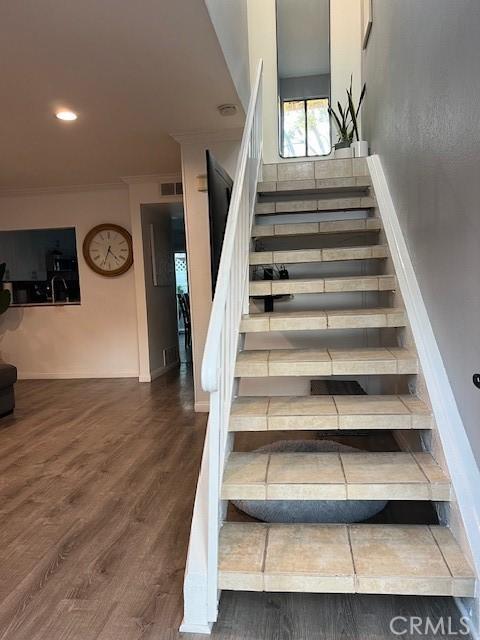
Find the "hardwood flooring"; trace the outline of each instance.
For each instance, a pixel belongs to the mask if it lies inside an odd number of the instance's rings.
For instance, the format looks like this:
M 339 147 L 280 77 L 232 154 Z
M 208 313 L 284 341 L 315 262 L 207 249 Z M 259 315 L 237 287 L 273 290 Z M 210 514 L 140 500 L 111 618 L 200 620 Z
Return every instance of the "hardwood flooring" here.
M 205 415 L 193 413 L 190 379 L 174 372 L 150 385 L 141 385 L 132 380 L 32 381 L 18 383 L 16 417 L 4 419 L 0 424 L 1 533 L 0 538 L 0 638 L 12 640 L 109 640 L 176 637 L 182 614 L 182 582 L 191 513 L 206 420 Z
M 0 640 L 169 640 L 179 638 L 178 628 L 182 618 L 182 585 L 191 514 L 206 421 L 205 414 L 194 414 L 191 379 L 184 367 L 179 374 L 173 371 L 149 385 L 129 380 L 28 381 L 18 383 L 16 415 L 0 420 Z M 220 618 L 211 637 L 232 640 L 306 640 L 310 638 L 393 638 L 387 626 L 392 615 L 459 616 L 452 601 L 445 599 L 321 595 L 224 593 L 220 608 Z

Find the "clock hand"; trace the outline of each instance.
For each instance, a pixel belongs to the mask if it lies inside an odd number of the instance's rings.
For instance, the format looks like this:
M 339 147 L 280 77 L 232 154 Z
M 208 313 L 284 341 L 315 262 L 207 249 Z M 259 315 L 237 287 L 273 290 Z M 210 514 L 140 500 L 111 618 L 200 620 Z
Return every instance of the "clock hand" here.
M 106 263 L 106 261 L 108 257 L 108 254 L 111 253 L 111 247 L 109 246 L 104 259 L 103 264 L 104 266 Z
M 118 264 L 119 260 L 118 257 L 111 251 L 111 247 L 109 246 L 107 253 L 107 257 L 109 252 L 110 254 L 117 262 Z

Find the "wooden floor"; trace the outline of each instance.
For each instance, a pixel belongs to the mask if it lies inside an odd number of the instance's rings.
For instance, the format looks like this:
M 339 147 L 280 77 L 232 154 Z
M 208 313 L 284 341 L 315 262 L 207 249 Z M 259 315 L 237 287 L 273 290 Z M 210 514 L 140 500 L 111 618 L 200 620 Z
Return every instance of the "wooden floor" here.
M 184 368 L 179 376 L 175 371 L 149 385 L 130 380 L 30 381 L 18 383 L 16 416 L 0 420 L 0 640 L 169 640 L 180 637 L 177 630 L 182 618 L 182 584 L 191 513 L 206 420 L 205 415 L 193 413 L 191 379 Z M 393 615 L 449 616 L 459 619 L 452 601 L 445 599 L 321 595 L 224 593 L 219 618 L 212 637 L 233 640 L 306 640 L 316 638 L 392 638 L 388 622 Z

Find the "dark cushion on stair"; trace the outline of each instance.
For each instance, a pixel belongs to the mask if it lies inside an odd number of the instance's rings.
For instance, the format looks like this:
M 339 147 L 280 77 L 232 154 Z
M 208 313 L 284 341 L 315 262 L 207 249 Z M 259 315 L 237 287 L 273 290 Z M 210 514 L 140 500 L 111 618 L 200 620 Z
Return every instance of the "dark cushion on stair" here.
M 17 379 L 17 369 L 12 365 L 4 363 L 0 363 L 0 416 L 2 416 L 12 412 L 15 406 L 14 385 Z
M 8 364 L 4 363 L 0 363 L 0 389 L 12 386 L 17 380 L 17 370 L 15 366 Z
M 281 523 L 352 523 L 367 520 L 385 508 L 387 501 L 381 500 L 318 500 L 312 501 L 290 500 L 272 500 L 268 501 L 258 500 L 237 500 L 232 502 L 237 508 L 251 516 L 265 522 Z M 358 449 L 332 441 L 324 440 L 302 440 L 300 441 L 279 441 L 255 450 L 262 453 L 289 452 L 312 452 L 316 453 L 358 451 Z

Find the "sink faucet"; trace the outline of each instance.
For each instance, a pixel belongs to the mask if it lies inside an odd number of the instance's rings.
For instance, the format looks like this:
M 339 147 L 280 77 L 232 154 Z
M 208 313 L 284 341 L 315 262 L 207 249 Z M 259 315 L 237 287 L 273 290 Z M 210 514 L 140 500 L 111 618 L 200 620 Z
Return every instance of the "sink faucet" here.
M 54 275 L 51 279 L 51 286 L 52 300 L 52 304 L 55 304 L 55 280 L 58 279 L 62 282 L 65 290 L 68 291 L 68 288 L 66 282 L 64 278 L 60 278 L 60 276 L 56 275 Z

